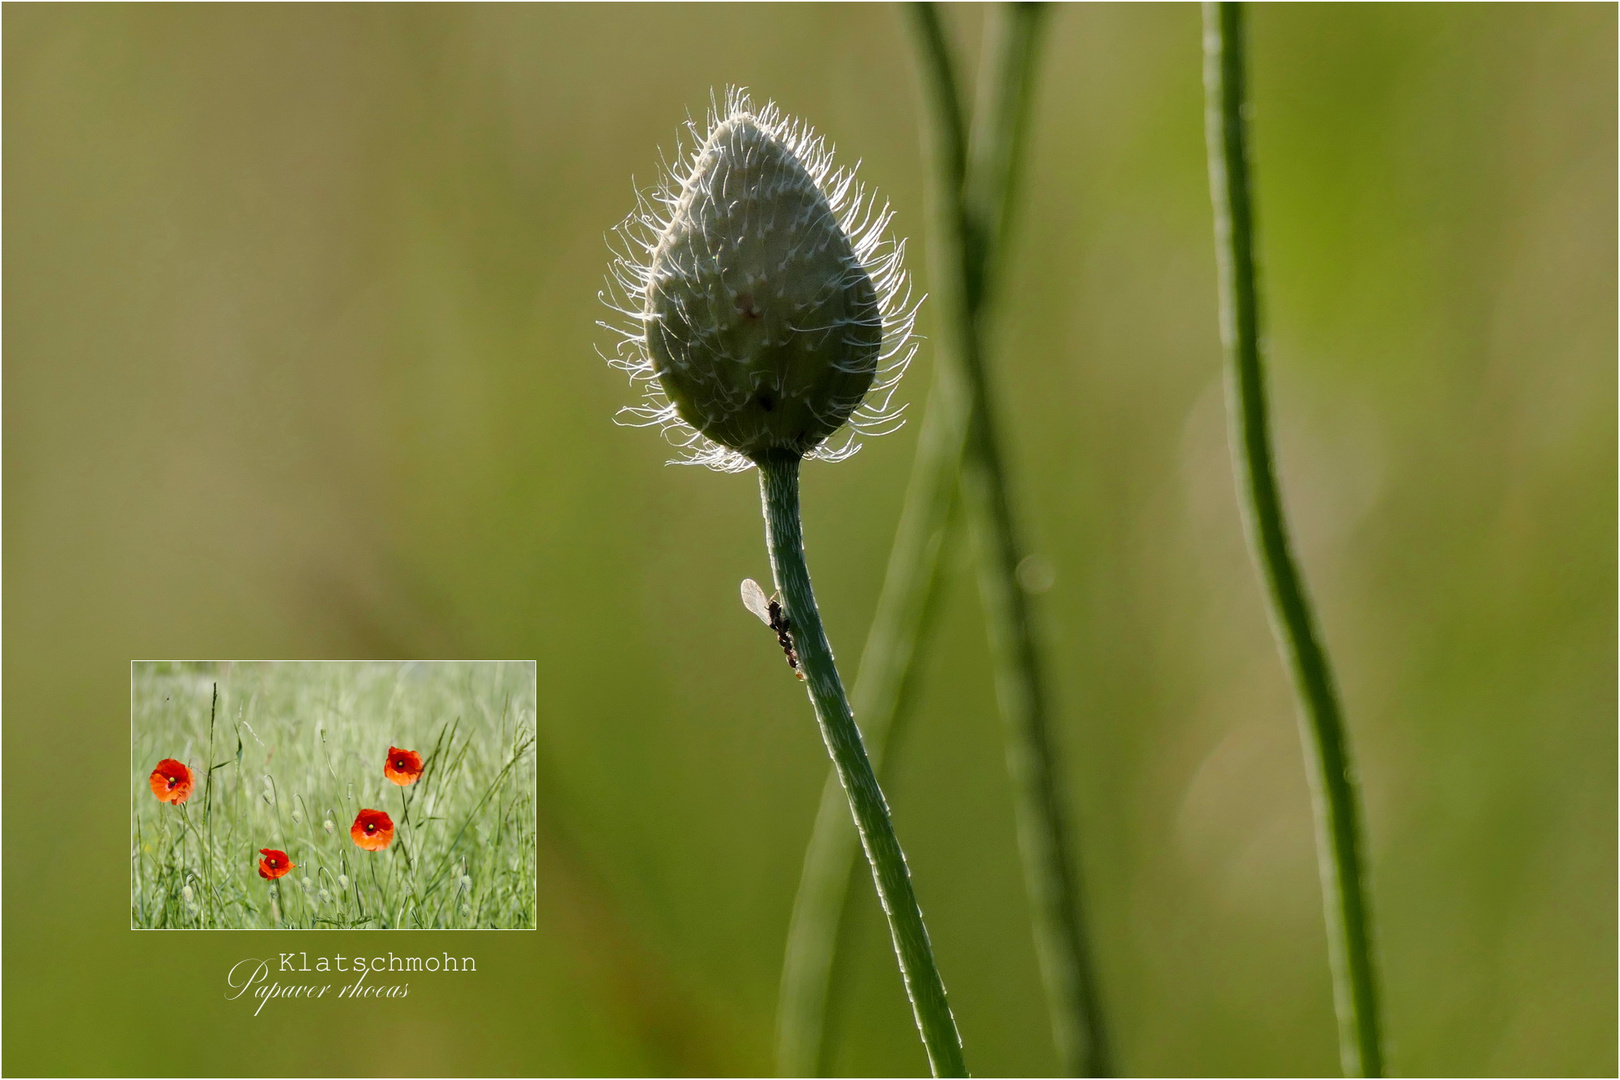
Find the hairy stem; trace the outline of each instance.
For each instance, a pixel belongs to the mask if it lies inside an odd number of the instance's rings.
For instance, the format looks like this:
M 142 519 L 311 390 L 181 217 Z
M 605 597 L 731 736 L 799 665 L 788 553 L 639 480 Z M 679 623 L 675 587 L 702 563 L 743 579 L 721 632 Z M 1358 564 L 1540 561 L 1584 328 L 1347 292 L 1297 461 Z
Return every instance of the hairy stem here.
M 799 663 L 828 750 L 848 800 L 889 926 L 907 992 L 934 1076 L 967 1076 L 961 1044 L 903 855 L 886 804 L 841 683 L 817 608 L 803 551 L 799 495 L 799 457 L 777 453 L 758 459 L 767 542 L 776 586 L 781 593 Z
M 1039 5 L 1004 5 L 987 54 L 1000 59 L 982 80 L 972 143 L 965 157 L 961 151 L 960 114 L 950 55 L 933 6 L 912 4 L 934 130 L 933 155 L 941 189 L 938 279 L 946 313 L 943 359 L 969 405 L 961 484 L 979 569 L 979 587 L 991 645 L 998 700 L 1007 730 L 1006 751 L 1036 944 L 1060 1065 L 1067 1075 L 1107 1075 L 1112 1071 L 1088 940 L 1084 931 L 1078 871 L 1069 854 L 1047 687 L 1029 599 L 1017 581 L 1017 568 L 1023 556 L 985 358 L 994 269 L 1013 204 L 1009 198 L 1027 122 L 1034 56 L 1042 17 Z
M 1231 445 L 1247 537 L 1265 585 L 1271 625 L 1297 694 L 1302 742 L 1313 795 L 1318 852 L 1343 1070 L 1347 1076 L 1381 1076 L 1384 1068 L 1378 1013 L 1369 907 L 1361 862 L 1359 795 L 1341 711 L 1327 657 L 1289 541 L 1275 475 L 1261 354 L 1253 217 L 1247 143 L 1242 7 L 1234 2 L 1204 4 L 1206 130 L 1219 271 L 1221 331 L 1226 360 Z
M 917 665 L 921 646 L 938 605 L 939 565 L 950 525 L 961 452 L 961 422 L 948 415 L 952 410 L 936 386 L 923 421 L 913 468 L 885 578 L 851 698 L 872 766 L 881 771 L 886 745 L 897 739 L 915 689 Z M 824 786 L 790 922 L 778 1004 L 777 1065 L 780 1076 L 809 1076 L 825 1074 L 827 1011 L 836 947 L 847 904 L 859 839 L 836 767 Z
M 874 767 L 881 769 L 887 742 L 898 737 L 915 689 L 917 664 L 938 602 L 940 554 L 949 531 L 971 406 L 960 381 L 941 366 L 929 399 L 901 518 L 852 696 Z M 944 264 L 970 267 L 959 302 L 976 317 L 988 294 L 1008 226 L 1027 112 L 1034 39 L 1031 10 L 998 11 L 984 59 L 982 89 L 971 155 L 942 26 L 928 11 L 912 12 L 913 29 L 925 40 L 919 51 L 930 83 L 948 88 L 935 102 L 947 114 L 930 130 L 935 158 L 974 213 L 962 218 L 955 203 L 939 209 L 950 218 L 936 243 L 958 253 Z M 825 1073 L 827 1011 L 838 935 L 848 904 L 857 839 L 835 771 L 825 785 L 791 918 L 778 1006 L 777 1065 L 783 1077 Z

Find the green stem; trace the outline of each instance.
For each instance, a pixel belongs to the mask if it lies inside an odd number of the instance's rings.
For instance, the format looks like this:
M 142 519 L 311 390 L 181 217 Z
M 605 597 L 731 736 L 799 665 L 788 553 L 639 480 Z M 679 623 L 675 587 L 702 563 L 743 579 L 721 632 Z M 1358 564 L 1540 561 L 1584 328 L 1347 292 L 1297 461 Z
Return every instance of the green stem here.
M 987 22 L 976 105 L 967 149 L 966 170 L 959 178 L 968 231 L 964 263 L 968 301 L 978 319 L 989 309 L 1017 202 L 1013 197 L 1022 168 L 1034 87 L 1035 60 L 1047 7 L 1042 3 L 1004 3 L 993 8 Z M 939 61 L 949 64 L 949 52 L 942 52 Z
M 948 535 L 971 405 L 958 380 L 941 366 L 925 412 L 906 499 L 852 698 L 874 767 L 881 769 L 886 744 L 898 735 L 915 690 L 917 662 L 938 601 L 940 552 Z M 934 99 L 945 114 L 931 130 L 935 154 L 953 189 L 973 192 L 963 199 L 980 208 L 969 233 L 959 235 L 957 206 L 953 201 L 940 244 L 960 253 L 945 262 L 973 267 L 962 304 L 975 313 L 983 302 L 1011 219 L 1010 205 L 1029 98 L 1034 23 L 1029 9 L 1021 8 L 998 16 L 985 52 L 983 89 L 972 151 L 973 178 L 969 178 L 969 147 L 942 26 L 925 8 L 913 11 L 913 28 L 924 40 L 920 53 L 931 85 L 947 88 Z M 777 1068 L 784 1077 L 824 1073 L 826 1015 L 838 934 L 848 903 L 857 839 L 835 771 L 825 784 L 790 923 L 778 1008 Z
M 1381 1076 L 1384 1064 L 1379 1025 L 1369 907 L 1361 862 L 1359 795 L 1337 693 L 1306 591 L 1289 544 L 1274 467 L 1261 354 L 1253 217 L 1247 143 L 1242 8 L 1236 3 L 1204 4 L 1206 129 L 1219 270 L 1221 332 L 1226 359 L 1231 443 L 1246 532 L 1265 584 L 1271 624 L 1297 694 L 1301 734 L 1313 796 L 1318 852 L 1343 1070 L 1347 1076 Z
M 201 908 L 204 925 L 211 927 L 215 926 L 213 886 L 214 876 L 212 870 L 214 855 L 214 848 L 212 843 L 211 814 L 212 776 L 214 769 L 214 734 L 217 709 L 217 681 L 212 685 L 208 755 L 205 765 L 204 825 L 206 836 L 206 855 L 204 865 L 204 898 Z
M 820 618 L 804 557 L 799 500 L 799 457 L 789 455 L 767 455 L 758 460 L 766 535 L 776 586 L 782 596 L 800 666 L 826 744 L 847 796 L 891 931 L 902 975 L 934 1076 L 967 1076 L 960 1040 L 889 811 L 850 708 Z
M 950 409 L 936 385 L 923 419 L 910 482 L 872 626 L 869 631 L 851 698 L 871 764 L 881 774 L 886 746 L 897 739 L 916 689 L 917 656 L 938 606 L 941 554 L 950 529 L 964 424 L 947 416 Z M 825 1074 L 826 1016 L 839 929 L 846 911 L 859 840 L 836 768 L 825 783 L 791 916 L 778 1005 L 777 1063 L 780 1076 L 812 1076 Z
M 1019 146 L 1025 137 L 1035 48 L 1042 14 L 1039 5 L 1005 5 L 988 55 L 1000 58 L 981 83 L 982 96 L 965 173 L 957 171 L 962 161 L 960 132 L 949 132 L 960 116 L 951 62 L 937 14 L 931 5 L 912 4 L 933 121 L 935 169 L 941 178 L 939 285 L 946 312 L 943 358 L 970 405 L 961 483 L 977 555 L 980 590 L 993 658 L 998 701 L 1007 729 L 1006 750 L 1035 939 L 1060 1065 L 1067 1075 L 1108 1075 L 1112 1070 L 1088 941 L 1084 932 L 1078 872 L 1069 855 L 1046 683 L 1029 599 L 1016 580 L 1022 554 L 985 358 L 995 258 L 1003 248 Z

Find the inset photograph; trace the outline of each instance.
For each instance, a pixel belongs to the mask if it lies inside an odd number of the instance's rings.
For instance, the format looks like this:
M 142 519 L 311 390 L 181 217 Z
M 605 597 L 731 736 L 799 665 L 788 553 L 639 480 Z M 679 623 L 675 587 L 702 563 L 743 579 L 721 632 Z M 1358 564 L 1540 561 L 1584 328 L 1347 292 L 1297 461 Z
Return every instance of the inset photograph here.
M 533 661 L 331 662 L 136 661 L 131 670 L 131 926 L 140 929 L 534 929 L 536 914 L 535 749 L 536 671 Z

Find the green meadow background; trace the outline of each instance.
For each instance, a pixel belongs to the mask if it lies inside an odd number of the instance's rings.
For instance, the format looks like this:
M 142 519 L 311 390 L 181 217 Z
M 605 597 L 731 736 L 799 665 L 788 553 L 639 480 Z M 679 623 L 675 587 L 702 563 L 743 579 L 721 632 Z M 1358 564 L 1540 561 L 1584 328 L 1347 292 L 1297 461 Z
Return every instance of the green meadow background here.
M 531 929 L 535 928 L 535 666 L 526 662 L 136 662 L 131 670 L 131 925 L 140 928 L 380 928 Z M 155 798 L 148 779 L 158 761 L 170 756 L 191 766 L 195 789 L 178 809 Z M 368 852 L 356 846 L 349 831 L 363 808 L 389 813 L 395 836 L 383 852 Z M 386 761 L 395 747 L 419 752 L 422 774 L 402 789 L 385 775 Z M 262 850 L 283 850 L 293 869 L 273 886 L 258 875 Z
M 929 290 L 918 92 L 901 20 L 891 6 L 7 6 L 4 12 L 4 1071 L 14 1074 L 768 1073 L 777 981 L 790 904 L 827 764 L 804 694 L 736 590 L 767 571 L 755 480 L 664 466 L 669 447 L 610 421 L 631 392 L 594 354 L 607 233 L 714 90 L 737 82 L 811 120 L 894 203 L 920 289 Z M 1393 1066 L 1413 1074 L 1608 1074 L 1616 1072 L 1616 11 L 1613 6 L 1316 5 L 1252 10 L 1254 129 L 1269 336 L 1285 496 L 1343 689 L 1362 775 Z M 1052 11 L 995 368 L 1027 534 L 1057 575 L 1039 603 L 1108 1022 L 1128 1073 L 1330 1074 L 1338 1064 L 1307 794 L 1289 695 L 1242 539 L 1225 441 L 1195 6 L 1068 6 Z M 537 661 L 538 930 L 518 933 L 141 934 L 128 930 L 129 661 L 164 658 L 527 658 Z M 976 593 L 957 557 L 917 716 L 889 771 L 888 792 L 976 1074 L 1052 1071 Z M 916 424 L 804 479 L 810 556 L 832 641 L 852 673 L 874 605 L 914 445 Z M 474 954 L 478 972 L 422 979 L 403 1001 L 273 1003 L 260 1018 L 222 996 L 232 962 L 293 948 Z M 847 1074 L 917 1073 L 926 1068 L 870 885 L 860 886 L 835 990 L 833 1067 Z M 980 8 L 949 11 L 965 54 L 977 49 Z M 920 403 L 934 355 L 926 341 L 901 397 Z

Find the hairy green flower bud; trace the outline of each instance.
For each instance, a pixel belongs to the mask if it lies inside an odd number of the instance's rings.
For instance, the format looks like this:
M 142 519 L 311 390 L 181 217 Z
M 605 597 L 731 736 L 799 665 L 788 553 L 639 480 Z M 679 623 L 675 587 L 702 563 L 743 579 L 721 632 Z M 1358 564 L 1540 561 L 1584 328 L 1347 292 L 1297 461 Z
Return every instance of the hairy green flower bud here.
M 678 444 L 693 451 L 686 460 L 734 471 L 771 452 L 835 459 L 855 451 L 853 437 L 835 449 L 826 440 L 845 424 L 869 434 L 891 423 L 888 399 L 910 356 L 913 317 L 903 264 L 903 245 L 886 238 L 891 213 L 855 186 L 852 172 L 832 170 L 831 152 L 806 127 L 782 116 L 771 104 L 755 112 L 744 93 L 732 91 L 685 167 L 667 177 L 654 214 L 646 201 L 620 230 L 644 257 L 621 254 L 613 264 L 620 311 L 629 320 L 614 364 L 648 385 L 649 406 L 625 410 L 632 419 L 679 433 Z

